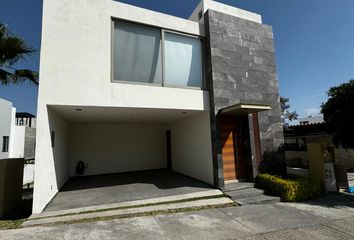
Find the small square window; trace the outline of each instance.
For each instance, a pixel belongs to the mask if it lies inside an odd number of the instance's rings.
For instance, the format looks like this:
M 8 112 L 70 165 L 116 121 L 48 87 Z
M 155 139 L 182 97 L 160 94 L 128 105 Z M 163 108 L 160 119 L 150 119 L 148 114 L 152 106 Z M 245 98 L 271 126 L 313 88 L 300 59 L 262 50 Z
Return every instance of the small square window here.
M 2 152 L 8 152 L 9 144 L 9 136 L 3 136 L 3 139 Z

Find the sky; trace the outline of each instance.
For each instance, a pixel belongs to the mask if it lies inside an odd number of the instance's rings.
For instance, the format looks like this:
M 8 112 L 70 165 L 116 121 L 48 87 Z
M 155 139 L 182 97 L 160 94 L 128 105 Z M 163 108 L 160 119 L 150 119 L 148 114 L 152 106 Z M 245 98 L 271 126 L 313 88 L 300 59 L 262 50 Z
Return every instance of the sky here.
M 263 23 L 273 27 L 275 42 L 277 71 L 281 95 L 290 99 L 291 108 L 298 112 L 300 116 L 315 115 L 319 113 L 321 103 L 327 100 L 326 92 L 329 88 L 354 78 L 354 0 L 348 0 L 233 0 L 218 0 L 223 3 L 261 14 L 263 18 Z M 11 31 L 23 37 L 36 49 L 40 50 L 41 12 L 42 0 L 0 0 L 0 22 L 7 24 Z M 187 18 L 198 4 L 200 0 L 118 0 L 122 2 L 173 15 L 183 18 Z M 0 86 L 0 97 L 12 101 L 19 111 L 25 111 L 36 114 L 37 87 L 25 84 L 20 86 Z M 39 51 L 17 66 L 37 70 L 39 66 Z

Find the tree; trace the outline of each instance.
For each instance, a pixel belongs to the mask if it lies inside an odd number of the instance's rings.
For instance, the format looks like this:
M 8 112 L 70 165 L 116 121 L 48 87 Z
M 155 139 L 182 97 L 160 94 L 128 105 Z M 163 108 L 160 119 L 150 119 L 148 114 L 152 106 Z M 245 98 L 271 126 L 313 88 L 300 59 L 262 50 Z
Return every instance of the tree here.
M 15 69 L 14 64 L 30 55 L 35 51 L 32 47 L 27 44 L 27 42 L 20 37 L 16 35 L 11 34 L 8 29 L 6 25 L 0 23 L 0 85 L 7 85 L 11 83 L 15 84 L 26 81 L 29 81 L 37 85 L 38 85 L 38 73 L 34 71 L 27 69 Z
M 282 122 L 284 126 L 288 126 L 288 121 L 290 121 L 290 122 L 297 119 L 298 117 L 298 113 L 297 115 L 296 111 L 289 111 L 290 106 L 289 102 L 290 100 L 289 98 L 281 97 L 280 96 L 281 112 L 281 116 Z
M 328 92 L 327 91 L 328 98 L 327 102 L 322 104 L 321 108 L 321 113 L 323 114 L 325 123 L 326 123 L 328 131 L 333 137 L 333 141 L 336 146 L 341 146 L 347 149 L 350 148 L 354 148 L 354 139 L 353 135 L 354 131 L 354 80 L 351 80 L 348 82 L 335 87 L 330 88 Z

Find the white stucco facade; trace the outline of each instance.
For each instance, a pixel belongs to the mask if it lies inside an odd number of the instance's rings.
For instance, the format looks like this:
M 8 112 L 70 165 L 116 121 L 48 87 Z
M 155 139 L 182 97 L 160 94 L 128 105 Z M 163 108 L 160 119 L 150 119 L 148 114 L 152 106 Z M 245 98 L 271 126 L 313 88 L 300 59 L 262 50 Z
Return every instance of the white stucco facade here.
M 70 140 L 71 144 L 70 159 L 70 176 L 78 176 L 75 172 L 75 168 L 78 161 L 84 161 L 87 168 L 84 175 L 91 175 L 144 170 L 153 169 L 159 169 L 166 168 L 166 155 L 165 134 L 166 126 L 161 124 L 72 124 Z M 89 151 L 89 149 L 94 149 L 94 151 Z
M 12 130 L 10 142 L 9 153 L 9 157 L 12 158 L 24 158 L 25 146 L 25 135 L 26 127 L 24 126 L 20 126 L 12 125 Z
M 87 166 L 85 174 L 89 175 L 162 168 L 166 167 L 166 131 L 174 127 L 173 123 L 181 121 L 180 116 L 185 111 L 195 115 L 202 114 L 207 124 L 209 107 L 208 92 L 201 89 L 191 88 L 180 88 L 118 82 L 112 82 L 112 21 L 118 19 L 138 23 L 200 37 L 204 37 L 204 29 L 196 22 L 136 7 L 110 0 L 95 1 L 91 0 L 54 1 L 44 0 L 43 9 L 40 77 L 37 122 L 36 160 L 33 213 L 41 212 L 70 176 L 75 176 L 75 168 L 78 161 L 83 160 Z M 208 157 L 194 164 L 194 170 L 186 170 L 183 163 L 175 163 L 176 170 L 193 177 L 193 171 L 197 171 L 197 167 L 207 168 L 205 176 L 199 176 L 200 180 L 212 183 L 212 163 L 203 166 L 203 161 L 211 160 L 211 149 L 203 148 L 195 153 Z M 134 122 L 119 117 L 122 110 L 124 115 L 131 114 Z M 76 108 L 82 109 L 82 117 L 75 118 Z M 55 143 L 53 148 L 51 141 L 52 131 L 55 135 Z M 211 144 L 210 137 L 204 140 L 207 147 Z M 110 120 L 110 115 L 117 117 L 116 121 Z M 96 115 L 87 112 L 97 111 Z M 171 110 L 177 111 L 170 114 Z M 203 149 L 207 149 L 204 154 Z
M 16 109 L 12 107 L 12 103 L 3 99 L 0 99 L 0 159 L 4 159 L 9 157 L 11 142 L 12 140 L 11 135 L 12 130 L 13 132 L 14 121 Z M 4 152 L 2 151 L 3 145 L 3 137 L 9 137 L 10 142 L 8 147 L 8 151 Z
M 211 142 L 209 113 L 203 113 L 198 115 L 182 119 L 171 124 L 170 128 L 172 137 L 172 169 L 176 171 L 203 181 L 213 185 L 213 174 Z

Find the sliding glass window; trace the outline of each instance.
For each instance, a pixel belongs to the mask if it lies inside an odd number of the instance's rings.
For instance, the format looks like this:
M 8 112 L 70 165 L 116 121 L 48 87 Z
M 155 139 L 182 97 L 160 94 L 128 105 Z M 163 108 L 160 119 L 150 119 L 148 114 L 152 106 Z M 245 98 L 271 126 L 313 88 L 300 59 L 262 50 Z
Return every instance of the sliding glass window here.
M 161 37 L 161 31 L 157 29 L 121 22 L 115 22 L 114 35 L 114 79 L 117 80 L 135 82 L 162 84 L 162 70 Z
M 164 36 L 165 56 L 165 85 L 178 86 L 202 87 L 203 72 L 202 63 L 202 53 L 201 42 L 199 38 L 192 37 L 176 34 L 165 32 Z
M 149 27 L 118 21 L 114 21 L 114 31 L 113 76 L 115 81 L 123 81 L 156 84 L 163 86 L 182 87 L 196 87 L 201 88 L 203 84 L 202 42 L 200 38 Z

